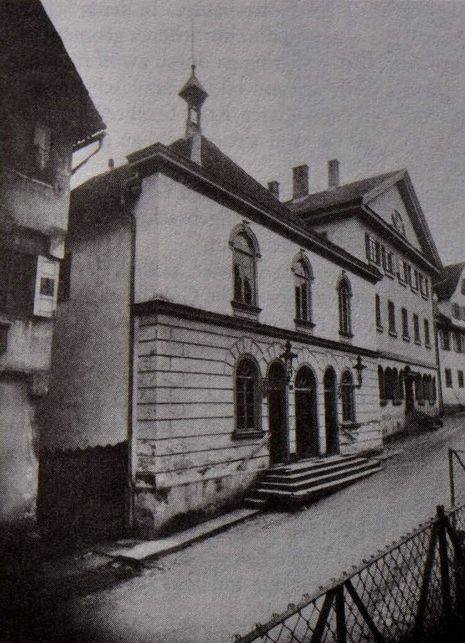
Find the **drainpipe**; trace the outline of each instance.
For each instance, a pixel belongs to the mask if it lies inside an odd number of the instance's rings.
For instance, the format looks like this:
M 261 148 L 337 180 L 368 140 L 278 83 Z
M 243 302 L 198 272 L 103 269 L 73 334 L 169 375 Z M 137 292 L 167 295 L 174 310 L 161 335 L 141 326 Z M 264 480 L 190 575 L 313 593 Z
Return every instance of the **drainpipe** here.
M 135 284 L 136 226 L 136 219 L 134 211 L 134 205 L 142 190 L 142 182 L 137 172 L 124 181 L 121 190 L 121 204 L 123 211 L 129 218 L 131 229 L 129 285 L 129 318 L 128 347 L 129 351 L 128 362 L 128 412 L 127 419 L 128 427 L 127 431 L 128 445 L 127 503 L 126 517 L 128 530 L 132 530 L 134 522 L 134 477 L 133 458 L 134 453 L 133 446 L 133 413 L 134 381 L 134 340 L 135 336 L 133 311 Z
M 434 299 L 432 305 L 433 317 L 432 315 L 434 338 L 435 344 L 436 360 L 438 376 L 438 384 L 437 388 L 438 392 L 439 413 L 440 417 L 444 417 L 444 411 L 443 396 L 442 392 L 443 388 L 442 381 L 442 372 L 440 360 L 439 344 L 438 337 L 438 330 L 436 320 L 436 307 Z
M 101 148 L 103 143 L 103 139 L 106 135 L 106 131 L 102 131 L 97 134 L 93 137 L 87 140 L 80 145 L 82 146 L 76 145 L 78 146 L 73 147 L 73 152 L 77 151 L 83 147 L 95 142 L 98 143 L 97 148 L 93 151 L 75 167 L 71 169 L 71 176 L 73 175 L 82 167 L 95 155 L 99 152 Z

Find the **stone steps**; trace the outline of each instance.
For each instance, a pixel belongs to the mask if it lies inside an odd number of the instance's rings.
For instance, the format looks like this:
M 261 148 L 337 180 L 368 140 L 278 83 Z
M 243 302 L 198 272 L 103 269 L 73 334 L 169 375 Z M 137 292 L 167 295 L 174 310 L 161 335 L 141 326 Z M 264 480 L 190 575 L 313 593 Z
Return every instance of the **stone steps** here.
M 291 507 L 310 502 L 382 470 L 381 463 L 375 459 L 370 459 L 358 456 L 335 456 L 337 457 L 313 459 L 279 467 L 271 468 L 262 475 L 253 491 L 245 500 L 246 504 L 256 508 L 261 507 L 284 506 Z

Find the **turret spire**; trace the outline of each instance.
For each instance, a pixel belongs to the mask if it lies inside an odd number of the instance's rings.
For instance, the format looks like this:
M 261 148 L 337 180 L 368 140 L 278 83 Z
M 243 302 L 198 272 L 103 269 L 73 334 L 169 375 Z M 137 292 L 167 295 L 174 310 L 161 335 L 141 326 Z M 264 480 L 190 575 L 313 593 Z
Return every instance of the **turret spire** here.
M 188 108 L 186 126 L 186 137 L 189 137 L 197 133 L 201 133 L 201 108 L 208 95 L 195 74 L 196 65 L 192 63 L 191 68 L 191 75 L 179 93 L 179 96 L 185 100 Z

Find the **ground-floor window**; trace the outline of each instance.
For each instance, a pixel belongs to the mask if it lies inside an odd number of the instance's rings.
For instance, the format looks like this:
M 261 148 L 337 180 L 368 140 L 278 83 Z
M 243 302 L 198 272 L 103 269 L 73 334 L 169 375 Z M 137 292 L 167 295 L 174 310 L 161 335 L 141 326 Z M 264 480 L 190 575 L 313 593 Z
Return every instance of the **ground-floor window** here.
M 259 377 L 258 366 L 252 358 L 248 357 L 243 357 L 239 362 L 236 369 L 235 388 L 236 434 L 245 434 L 260 430 L 259 395 L 258 383 Z
M 349 371 L 345 371 L 342 376 L 341 381 L 342 416 L 342 422 L 355 422 L 355 412 L 354 393 L 352 375 Z
M 445 369 L 445 386 L 448 388 L 452 388 L 452 374 L 451 369 Z
M 464 375 L 463 370 L 458 370 L 457 373 L 458 381 L 458 385 L 460 388 L 464 388 Z

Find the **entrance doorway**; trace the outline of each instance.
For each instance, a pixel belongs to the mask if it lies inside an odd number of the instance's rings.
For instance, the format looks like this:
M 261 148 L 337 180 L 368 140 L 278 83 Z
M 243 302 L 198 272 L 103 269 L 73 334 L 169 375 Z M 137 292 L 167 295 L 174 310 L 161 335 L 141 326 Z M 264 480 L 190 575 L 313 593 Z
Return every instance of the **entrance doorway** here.
M 338 421 L 337 420 L 337 395 L 336 374 L 333 368 L 327 367 L 324 377 L 324 392 L 325 414 L 326 444 L 326 451 L 327 455 L 334 455 L 339 453 Z
M 302 366 L 296 374 L 295 383 L 295 400 L 296 444 L 296 453 L 298 458 L 304 458 L 313 457 L 319 455 L 319 445 L 318 434 L 317 411 L 316 380 L 312 370 L 306 366 Z
M 413 382 L 414 378 L 409 366 L 406 366 L 404 370 L 404 377 L 405 399 L 405 413 L 406 415 L 410 413 L 414 410 L 414 401 Z
M 288 430 L 287 403 L 287 385 L 286 374 L 284 366 L 280 361 L 274 361 L 269 368 L 268 376 L 270 387 L 268 397 L 268 408 L 270 439 L 270 460 L 271 464 L 276 464 L 288 462 L 289 457 Z

